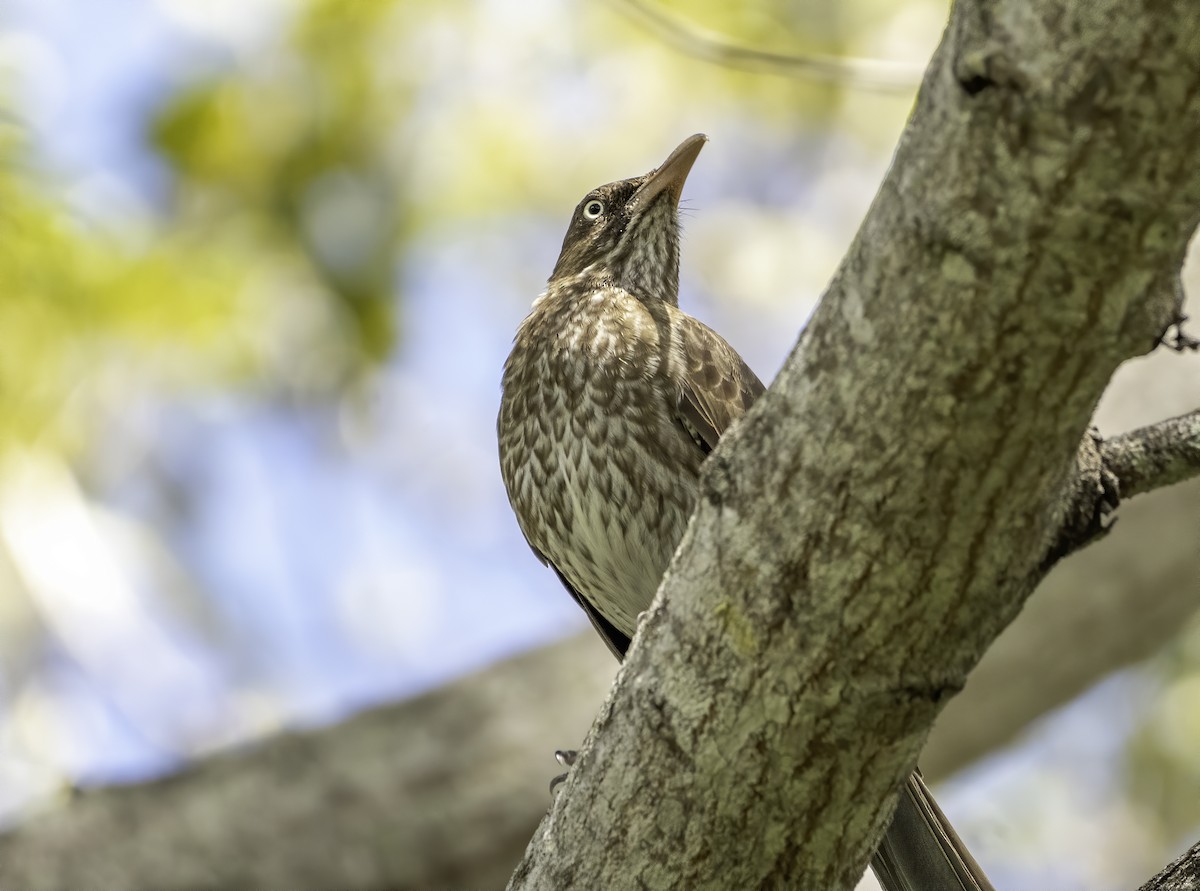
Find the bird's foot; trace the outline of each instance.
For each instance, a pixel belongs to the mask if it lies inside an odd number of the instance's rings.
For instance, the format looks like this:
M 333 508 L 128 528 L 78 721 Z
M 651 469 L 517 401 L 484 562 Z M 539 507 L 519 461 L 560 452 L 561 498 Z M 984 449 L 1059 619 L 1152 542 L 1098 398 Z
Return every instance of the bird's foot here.
M 577 757 L 577 750 L 555 750 L 555 759 L 563 766 L 569 768 L 573 766 Z M 550 783 L 550 791 L 553 795 L 562 783 L 566 780 L 569 774 L 569 770 L 552 779 Z

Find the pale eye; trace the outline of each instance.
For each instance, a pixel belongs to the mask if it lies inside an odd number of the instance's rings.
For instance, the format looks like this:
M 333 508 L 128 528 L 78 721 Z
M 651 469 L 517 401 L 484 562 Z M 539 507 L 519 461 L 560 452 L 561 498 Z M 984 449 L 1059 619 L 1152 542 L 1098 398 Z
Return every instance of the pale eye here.
M 583 216 L 589 220 L 595 220 L 604 212 L 604 206 L 602 202 L 598 200 L 591 200 L 585 204 L 583 211 Z

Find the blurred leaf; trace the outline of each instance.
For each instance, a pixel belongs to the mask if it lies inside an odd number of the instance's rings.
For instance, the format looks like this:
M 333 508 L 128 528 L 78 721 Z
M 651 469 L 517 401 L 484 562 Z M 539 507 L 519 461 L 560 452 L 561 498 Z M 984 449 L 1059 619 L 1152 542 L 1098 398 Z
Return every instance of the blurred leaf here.
M 168 236 L 137 247 L 70 216 L 49 187 L 23 164 L 19 136 L 11 130 L 0 136 L 0 326 L 6 347 L 0 352 L 0 450 L 17 443 L 36 443 L 43 448 L 73 448 L 87 439 L 90 431 L 69 422 L 68 402 L 87 393 L 109 367 L 144 361 L 150 378 L 217 380 L 256 365 L 256 346 L 227 336 L 241 312 L 247 258 Z
M 1191 831 L 1200 821 L 1200 712 L 1200 623 L 1195 622 L 1153 662 L 1153 667 L 1165 683 L 1165 690 L 1152 704 L 1148 717 L 1130 742 L 1126 756 L 1126 782 L 1128 794 L 1156 821 L 1161 837 L 1165 839 L 1164 856 L 1180 834 Z
M 315 287 L 324 292 L 341 324 L 326 335 L 350 337 L 367 362 L 380 362 L 394 347 L 396 322 L 393 292 L 398 260 L 401 204 L 388 156 L 388 132 L 408 114 L 408 91 L 385 82 L 378 71 L 380 28 L 396 3 L 326 0 L 312 4 L 262 63 L 184 92 L 165 108 L 154 125 L 153 140 L 177 169 L 182 217 L 198 227 L 216 226 L 226 214 L 253 214 L 263 225 L 259 230 L 269 251 L 293 251 L 305 260 Z

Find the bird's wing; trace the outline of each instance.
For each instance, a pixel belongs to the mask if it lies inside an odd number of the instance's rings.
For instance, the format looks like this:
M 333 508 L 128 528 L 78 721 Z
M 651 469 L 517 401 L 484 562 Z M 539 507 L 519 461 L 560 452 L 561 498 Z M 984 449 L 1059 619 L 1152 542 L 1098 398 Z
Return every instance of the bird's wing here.
M 622 661 L 631 643 L 631 639 L 612 624 L 590 602 L 580 595 L 558 568 L 548 561 L 542 560 L 553 568 L 563 585 L 583 609 L 597 632 L 619 661 Z
M 544 565 L 549 566 L 555 573 L 564 587 L 581 607 L 602 639 L 618 660 L 622 662 L 631 642 L 631 638 L 618 629 L 604 617 L 601 612 L 578 592 L 559 568 L 536 547 L 522 528 L 522 533 L 537 559 Z
M 705 453 L 711 452 L 724 432 L 741 417 L 764 391 L 764 385 L 735 350 L 718 334 L 696 319 L 681 314 L 679 333 L 685 365 L 677 413 L 680 421 Z
M 632 640 L 612 624 L 587 600 L 577 591 L 558 567 L 551 561 L 533 544 L 522 526 L 522 533 L 537 559 L 543 564 L 552 568 L 562 584 L 583 610 L 602 639 L 618 660 L 622 662 Z

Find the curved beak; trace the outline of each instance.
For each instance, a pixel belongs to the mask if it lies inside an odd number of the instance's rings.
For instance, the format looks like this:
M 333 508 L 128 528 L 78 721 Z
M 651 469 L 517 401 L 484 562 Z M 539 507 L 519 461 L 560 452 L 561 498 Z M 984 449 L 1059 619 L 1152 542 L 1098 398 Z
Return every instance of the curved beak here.
M 663 164 L 647 175 L 645 180 L 635 194 L 631 202 L 634 208 L 641 208 L 651 203 L 656 197 L 665 192 L 669 193 L 673 204 L 678 205 L 686 178 L 708 137 L 703 134 L 694 134 L 683 141 L 671 154 Z

